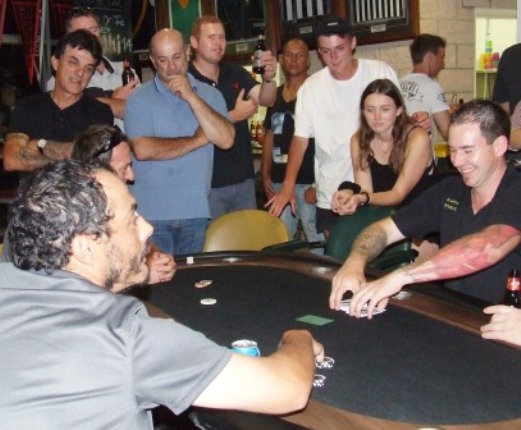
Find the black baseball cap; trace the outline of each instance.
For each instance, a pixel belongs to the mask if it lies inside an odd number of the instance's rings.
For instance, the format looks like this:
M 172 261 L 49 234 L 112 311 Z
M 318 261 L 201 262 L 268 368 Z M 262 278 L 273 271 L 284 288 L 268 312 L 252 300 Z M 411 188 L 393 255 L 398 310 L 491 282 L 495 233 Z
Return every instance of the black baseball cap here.
M 317 26 L 314 33 L 316 38 L 323 35 L 340 34 L 346 34 L 353 35 L 353 31 L 349 24 L 347 20 L 339 17 L 331 16 L 323 19 Z

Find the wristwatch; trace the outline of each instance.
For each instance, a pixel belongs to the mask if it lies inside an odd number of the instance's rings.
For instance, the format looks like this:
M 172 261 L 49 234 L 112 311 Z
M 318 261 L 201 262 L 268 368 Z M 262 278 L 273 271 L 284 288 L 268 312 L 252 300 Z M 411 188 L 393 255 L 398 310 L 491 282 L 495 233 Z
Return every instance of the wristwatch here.
M 44 148 L 47 146 L 48 142 L 46 139 L 39 139 L 37 142 L 37 146 L 38 150 L 41 155 L 45 155 L 44 152 Z

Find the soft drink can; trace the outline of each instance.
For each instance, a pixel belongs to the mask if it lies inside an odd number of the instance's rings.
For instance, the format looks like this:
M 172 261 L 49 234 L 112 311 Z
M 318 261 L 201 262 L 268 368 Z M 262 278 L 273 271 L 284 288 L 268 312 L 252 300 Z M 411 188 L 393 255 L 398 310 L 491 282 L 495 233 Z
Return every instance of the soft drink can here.
M 259 357 L 260 355 L 260 351 L 255 341 L 246 339 L 237 340 L 232 343 L 232 350 L 238 353 L 250 356 Z

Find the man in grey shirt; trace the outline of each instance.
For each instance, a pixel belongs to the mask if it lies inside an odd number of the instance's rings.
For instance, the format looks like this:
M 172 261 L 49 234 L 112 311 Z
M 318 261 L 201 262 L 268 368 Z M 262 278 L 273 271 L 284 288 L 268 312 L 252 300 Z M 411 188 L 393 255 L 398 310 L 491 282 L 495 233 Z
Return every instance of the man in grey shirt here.
M 149 271 L 145 260 L 152 228 L 139 214 L 134 200 L 121 180 L 101 164 L 63 160 L 34 172 L 20 188 L 12 207 L 9 242 L 13 263 L 0 263 L 0 399 L 0 422 L 9 428 L 68 429 L 152 429 L 150 409 L 162 403 L 178 414 L 191 405 L 279 414 L 305 407 L 310 392 L 315 368 L 315 359 L 323 360 L 324 348 L 305 331 L 289 331 L 284 334 L 278 351 L 265 359 L 236 354 L 170 319 L 150 318 L 140 300 L 118 293 L 136 284 L 146 283 Z

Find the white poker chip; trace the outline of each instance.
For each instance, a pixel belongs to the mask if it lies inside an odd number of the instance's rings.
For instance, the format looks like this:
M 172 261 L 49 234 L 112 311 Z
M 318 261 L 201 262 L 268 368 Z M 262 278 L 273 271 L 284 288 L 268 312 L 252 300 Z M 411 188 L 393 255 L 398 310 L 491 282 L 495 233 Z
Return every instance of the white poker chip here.
M 201 299 L 200 303 L 203 305 L 213 305 L 217 303 L 217 300 L 214 298 L 203 298 L 205 299 Z
M 202 280 L 197 282 L 193 285 L 197 288 L 204 288 L 212 284 L 214 282 L 211 280 Z

